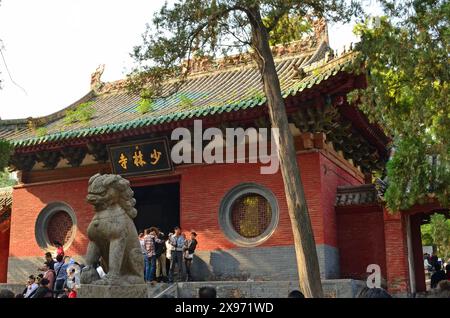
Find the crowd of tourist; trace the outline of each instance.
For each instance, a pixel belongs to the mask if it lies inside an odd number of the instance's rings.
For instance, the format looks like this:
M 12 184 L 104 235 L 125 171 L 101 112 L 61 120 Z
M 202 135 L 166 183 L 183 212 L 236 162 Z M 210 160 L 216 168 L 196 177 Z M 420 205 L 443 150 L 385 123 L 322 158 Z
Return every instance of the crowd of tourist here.
M 188 234 L 182 233 L 181 228 L 177 226 L 174 228 L 173 233 L 166 235 L 157 228 L 152 227 L 139 234 L 139 238 L 144 260 L 144 275 L 145 281 L 154 284 L 158 282 L 173 282 L 175 278 L 179 281 L 183 279 L 187 281 L 192 280 L 191 267 L 195 250 L 197 246 L 197 234 L 193 231 Z M 77 298 L 77 290 L 80 285 L 80 277 L 81 271 L 84 265 L 77 262 L 72 258 L 64 253 L 62 245 L 58 242 L 53 242 L 57 248 L 55 257 L 49 251 L 45 255 L 45 261 L 42 266 L 38 268 L 39 274 L 33 274 L 29 276 L 25 287 L 23 291 L 14 297 L 18 298 Z M 97 269 L 100 277 L 106 275 L 99 262 Z
M 445 265 L 442 260 L 438 258 L 436 254 L 431 255 L 425 252 L 424 257 L 424 266 L 426 274 L 430 276 L 430 286 L 432 289 L 437 288 L 439 283 L 442 281 L 450 281 L 450 261 L 449 259 Z
M 193 231 L 184 234 L 178 226 L 174 228 L 173 232 L 166 235 L 157 228 L 152 227 L 139 234 L 140 243 L 144 260 L 144 275 L 145 281 L 154 284 L 158 282 L 171 282 L 184 280 L 188 281 L 192 280 L 191 267 L 197 245 L 197 234 Z M 29 275 L 25 286 L 22 292 L 13 296 L 16 298 L 77 298 L 77 290 L 80 285 L 80 276 L 84 265 L 77 262 L 72 258 L 64 253 L 63 246 L 58 242 L 53 242 L 57 249 L 54 257 L 49 251 L 45 255 L 45 260 L 41 267 L 37 268 L 38 273 Z M 101 279 L 105 274 L 100 261 L 96 269 Z M 12 292 L 3 290 L 3 293 Z
M 45 261 L 42 266 L 36 269 L 41 273 L 29 275 L 25 287 L 21 293 L 15 295 L 15 298 L 77 298 L 77 290 L 80 284 L 80 275 L 83 265 L 81 265 L 69 256 L 64 254 L 63 246 L 58 242 L 54 242 L 54 244 L 57 248 L 55 257 L 54 258 L 50 252 L 45 253 Z
M 138 234 L 144 261 L 144 275 L 145 281 L 154 284 L 158 282 L 192 281 L 191 268 L 195 251 L 198 245 L 197 234 L 193 231 L 184 234 L 180 227 L 176 226 L 171 234 L 165 235 L 156 227 L 151 227 Z M 59 242 L 53 242 L 57 248 L 54 258 L 50 252 L 45 253 L 45 261 L 42 266 L 36 269 L 41 273 L 30 275 L 22 292 L 16 295 L 8 290 L 0 290 L 0 298 L 77 298 L 77 290 L 80 285 L 80 274 L 84 266 L 78 263 L 64 252 L 63 247 Z M 450 298 L 450 262 L 444 263 L 435 255 L 424 254 L 424 264 L 425 270 L 430 276 L 432 292 L 429 297 Z M 377 288 L 364 288 L 357 297 L 362 298 L 392 298 L 385 289 Z M 199 291 L 199 298 L 216 298 L 216 290 L 212 287 L 202 287 Z M 294 290 L 289 293 L 288 298 L 305 298 L 299 290 Z M 106 275 L 99 262 L 96 270 L 101 278 Z M 165 299 L 172 296 L 164 295 Z
M 139 234 L 139 238 L 145 265 L 144 272 L 145 281 L 154 284 L 158 282 L 174 282 L 175 274 L 178 281 L 183 280 L 188 281 L 192 280 L 191 268 L 194 256 L 195 250 L 198 244 L 196 232 L 192 231 L 188 234 L 182 232 L 180 227 L 176 226 L 172 232 L 167 235 L 163 234 L 157 227 L 152 227 Z

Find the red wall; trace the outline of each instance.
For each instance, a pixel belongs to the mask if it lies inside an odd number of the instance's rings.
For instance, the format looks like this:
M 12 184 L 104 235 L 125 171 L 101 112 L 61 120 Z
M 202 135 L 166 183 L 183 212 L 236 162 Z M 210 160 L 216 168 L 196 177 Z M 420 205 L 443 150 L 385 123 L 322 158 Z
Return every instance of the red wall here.
M 1 229 L 0 230 L 0 283 L 6 283 L 7 279 L 8 256 L 9 248 L 10 234 L 10 230 L 9 226 L 5 226 L 5 229 Z M 10 221 L 6 221 L 2 224 L 2 228 L 4 224 Z
M 359 185 L 363 183 L 361 177 L 354 176 L 326 156 L 321 154 L 320 158 L 321 182 L 321 186 L 320 190 L 321 194 L 321 199 L 319 203 L 323 212 L 323 218 L 322 216 L 323 225 L 322 229 L 323 231 L 324 241 L 328 244 L 336 247 L 338 246 L 337 235 L 337 228 L 338 230 L 335 207 L 337 187 L 345 185 Z
M 384 222 L 386 254 L 386 262 L 389 267 L 387 273 L 388 289 L 390 293 L 406 292 L 409 288 L 409 275 L 407 251 L 406 232 L 405 222 L 402 213 L 396 213 L 392 214 L 385 210 L 384 211 Z
M 279 224 L 274 233 L 262 246 L 270 246 L 291 245 L 293 241 L 290 220 L 288 215 L 284 189 L 281 173 L 273 175 L 261 175 L 259 170 L 260 164 L 238 164 L 230 168 L 227 164 L 221 165 L 210 165 L 194 166 L 183 172 L 181 183 L 181 223 L 185 230 L 195 229 L 199 236 L 199 249 L 206 250 L 232 248 L 236 246 L 225 237 L 220 228 L 218 220 L 219 207 L 223 197 L 234 187 L 241 183 L 252 182 L 259 184 L 271 190 L 277 198 L 280 212 Z M 319 171 L 319 153 L 310 153 L 300 156 L 299 161 L 301 172 L 309 207 L 317 243 L 323 243 L 322 221 L 320 207 L 320 192 Z
M 341 278 L 365 279 L 367 276 L 366 271 L 368 264 L 378 264 L 381 268 L 382 277 L 386 278 L 386 255 L 384 231 L 383 209 L 378 206 L 353 206 L 349 207 L 342 207 L 336 208 L 337 212 L 338 230 L 338 243 L 339 247 Z
M 260 184 L 271 190 L 277 196 L 280 212 L 279 225 L 274 233 L 262 246 L 292 245 L 292 236 L 290 220 L 288 215 L 281 173 L 273 175 L 260 175 L 260 164 L 198 165 L 179 167 L 175 170 L 180 179 L 181 203 L 181 226 L 186 230 L 195 229 L 199 236 L 199 250 L 231 248 L 236 246 L 223 235 L 218 222 L 219 207 L 222 199 L 229 190 L 243 182 L 252 182 Z M 48 203 L 55 201 L 64 201 L 73 208 L 77 216 L 78 226 L 76 237 L 68 251 L 68 255 L 81 255 L 85 253 L 88 241 L 86 234 L 87 227 L 93 215 L 92 207 L 85 203 L 88 179 L 22 187 L 14 190 L 13 201 L 22 203 L 13 205 L 11 232 L 11 246 L 9 254 L 14 257 L 31 256 L 42 256 L 43 252 L 35 241 L 34 227 L 38 214 Z M 312 152 L 299 155 L 298 160 L 317 244 L 327 244 L 337 247 L 334 206 L 337 185 L 362 182 L 339 167 L 320 152 Z M 24 245 L 25 236 L 34 238 Z M 142 185 L 141 179 L 138 185 Z
M 76 237 L 67 252 L 68 255 L 84 255 L 88 241 L 86 231 L 88 225 L 93 215 L 93 210 L 85 201 L 87 193 L 87 180 L 65 182 L 60 181 L 56 183 L 43 185 L 30 186 L 13 190 L 13 209 L 11 219 L 10 249 L 9 254 L 12 257 L 37 256 L 43 256 L 44 252 L 37 244 L 35 238 L 35 225 L 38 215 L 43 208 L 48 204 L 55 201 L 62 201 L 68 204 L 74 209 L 77 219 L 77 228 Z

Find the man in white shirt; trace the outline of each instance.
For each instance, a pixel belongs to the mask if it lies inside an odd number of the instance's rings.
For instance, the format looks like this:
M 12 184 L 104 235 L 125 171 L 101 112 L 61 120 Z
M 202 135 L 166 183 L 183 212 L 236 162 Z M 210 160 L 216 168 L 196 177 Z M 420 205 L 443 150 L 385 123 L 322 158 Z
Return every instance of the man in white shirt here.
M 148 268 L 149 264 L 148 263 L 148 259 L 147 252 L 145 248 L 145 234 L 141 232 L 138 236 L 141 248 L 141 251 L 143 255 L 144 261 L 144 277 L 147 282 L 148 277 L 147 276 Z
M 38 284 L 36 284 L 35 279 L 36 278 L 32 275 L 30 275 L 27 284 L 26 291 L 24 295 L 24 298 L 29 298 L 34 294 L 38 287 Z

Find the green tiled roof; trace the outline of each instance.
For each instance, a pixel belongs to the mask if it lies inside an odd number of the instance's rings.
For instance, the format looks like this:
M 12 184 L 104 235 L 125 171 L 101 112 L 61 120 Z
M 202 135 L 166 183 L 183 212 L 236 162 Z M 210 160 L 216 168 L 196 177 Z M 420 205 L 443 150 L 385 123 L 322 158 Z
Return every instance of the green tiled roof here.
M 24 120 L 12 120 L 0 121 L 0 137 L 11 141 L 15 147 L 23 147 L 75 138 L 87 137 L 182 120 L 189 118 L 199 118 L 211 115 L 263 106 L 266 101 L 262 89 L 259 72 L 255 65 L 247 65 L 240 67 L 191 76 L 183 85 L 179 91 L 171 97 L 154 101 L 152 110 L 145 114 L 140 114 L 137 110 L 137 104 L 141 98 L 137 95 L 133 95 L 123 90 L 102 94 L 88 94 L 83 101 L 91 101 L 96 111 L 94 116 L 87 124 L 75 123 L 68 126 L 64 124 L 63 111 L 48 117 L 44 126 L 47 132 L 45 136 L 37 137 L 33 131 L 28 128 Z M 293 96 L 324 81 L 349 67 L 355 54 L 348 53 L 326 62 L 321 53 L 321 60 L 317 61 L 317 52 L 309 52 L 276 60 L 276 66 L 282 89 L 283 97 Z M 296 76 L 298 67 L 302 67 L 307 74 L 303 79 Z M 190 107 L 184 108 L 179 101 L 183 98 L 190 100 Z M 76 103 L 67 108 L 76 107 Z

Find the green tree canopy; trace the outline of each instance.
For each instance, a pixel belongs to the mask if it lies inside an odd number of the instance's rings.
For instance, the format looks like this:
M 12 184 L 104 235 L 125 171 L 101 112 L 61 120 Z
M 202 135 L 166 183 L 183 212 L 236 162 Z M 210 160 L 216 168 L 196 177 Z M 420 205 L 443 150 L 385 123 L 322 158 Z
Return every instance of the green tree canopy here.
M 153 16 L 152 23 L 148 25 L 141 44 L 135 47 L 132 55 L 138 63 L 136 67 L 129 77 L 130 88 L 141 92 L 145 89 L 145 98 L 164 97 L 173 94 L 190 72 L 189 62 L 193 57 L 206 56 L 213 58 L 221 57 L 255 48 L 254 38 L 252 38 L 252 22 L 249 18 L 250 9 L 257 7 L 263 23 L 270 35 L 269 44 L 284 43 L 294 40 L 298 40 L 311 31 L 310 19 L 325 18 L 331 21 L 347 22 L 356 14 L 362 11 L 357 1 L 337 0 L 310 0 L 306 1 L 296 0 L 179 0 L 167 3 Z M 175 84 L 171 92 L 163 94 L 161 90 L 161 85 L 166 79 L 179 79 L 179 85 Z
M 430 245 L 436 247 L 437 255 L 445 260 L 447 260 L 450 256 L 450 219 L 446 219 L 445 215 L 436 213 L 430 216 L 430 223 L 422 225 L 421 229 L 422 235 L 422 245 Z
M 11 173 L 6 169 L 2 171 L 0 171 L 0 188 L 6 187 L 10 187 L 16 184 L 16 180 L 12 178 L 11 177 Z
M 395 211 L 408 208 L 417 203 L 422 203 L 427 200 L 427 194 L 433 192 L 443 206 L 448 207 L 450 200 L 450 148 L 448 142 L 450 138 L 450 107 L 449 103 L 450 87 L 449 81 L 450 73 L 449 45 L 450 33 L 449 27 L 450 11 L 450 2 L 445 0 L 407 1 L 380 0 L 386 16 L 359 24 L 355 29 L 356 33 L 361 36 L 361 42 L 355 46 L 360 53 L 358 68 L 362 62 L 367 72 L 368 88 L 349 95 L 351 101 L 359 100 L 362 108 L 372 121 L 379 123 L 393 138 L 393 149 L 391 159 L 387 165 L 388 188 L 385 197 L 390 210 Z
M 290 131 L 279 81 L 270 47 L 271 40 L 278 41 L 298 37 L 293 34 L 287 34 L 285 38 L 280 36 L 280 26 L 290 21 L 285 17 L 296 17 L 301 21 L 308 16 L 319 18 L 323 17 L 336 21 L 348 21 L 360 8 L 355 2 L 343 0 L 183 0 L 179 0 L 170 5 L 166 4 L 154 16 L 143 37 L 143 43 L 135 48 L 133 55 L 140 65 L 130 76 L 131 89 L 145 90 L 147 98 L 158 97 L 174 93 L 180 87 L 185 77 L 189 74 L 191 65 L 190 60 L 194 55 L 212 58 L 251 49 L 251 55 L 256 62 L 260 72 L 272 127 L 278 128 L 279 134 L 277 142 L 280 166 L 293 233 L 299 276 L 299 283 L 306 297 L 323 297 L 316 247 L 297 162 L 293 138 Z M 169 92 L 163 92 L 162 83 L 167 79 L 179 78 Z M 304 27 L 286 28 L 286 32 L 302 32 Z
M 2 139 L 0 139 L 0 171 L 2 171 L 8 166 L 9 160 L 13 150 L 13 146 L 7 141 Z
M 281 18 L 279 20 L 275 27 L 271 30 L 270 35 L 270 45 L 285 44 L 294 41 L 301 40 L 304 35 L 313 31 L 311 21 L 304 16 L 292 12 L 287 14 L 286 14 Z M 264 24 L 268 26 L 274 23 L 274 18 L 269 16 L 263 19 Z

